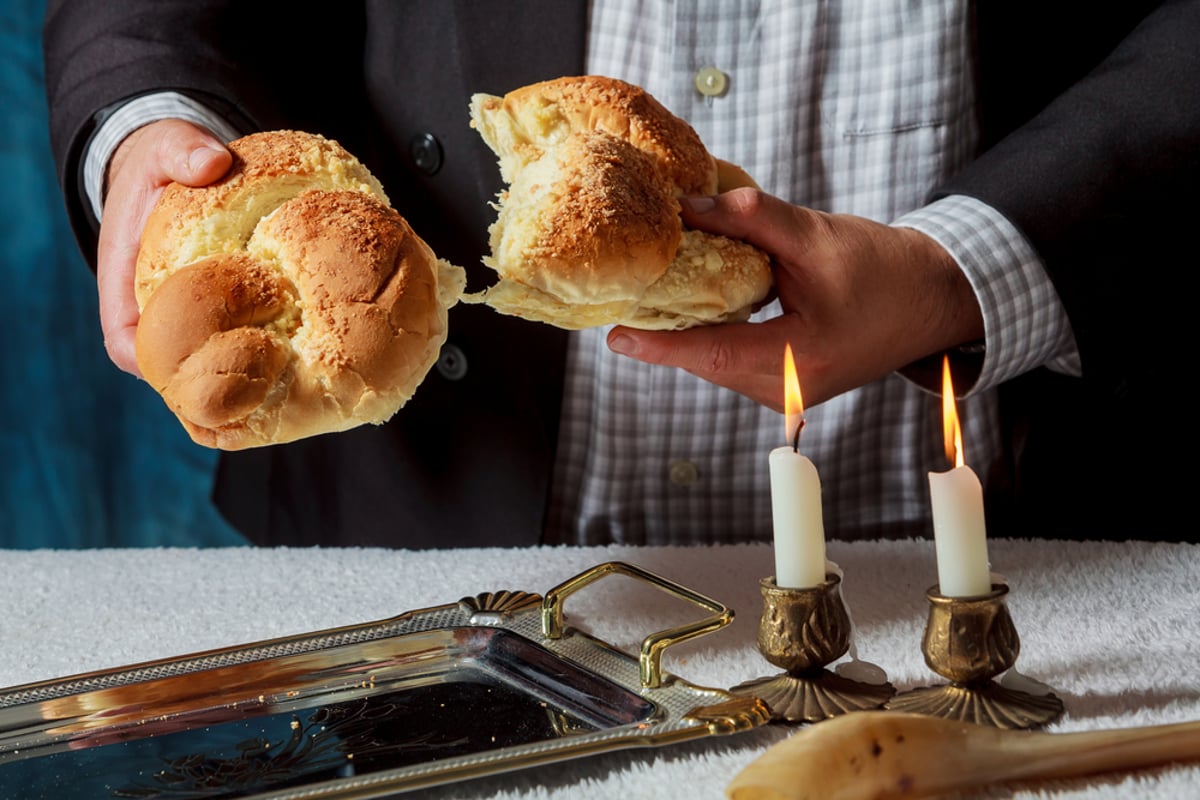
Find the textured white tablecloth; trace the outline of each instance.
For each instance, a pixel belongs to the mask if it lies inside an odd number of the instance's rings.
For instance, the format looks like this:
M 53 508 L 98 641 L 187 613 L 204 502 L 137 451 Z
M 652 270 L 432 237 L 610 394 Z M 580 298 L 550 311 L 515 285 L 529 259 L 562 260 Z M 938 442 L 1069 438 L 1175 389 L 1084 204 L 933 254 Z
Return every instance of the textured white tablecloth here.
M 723 688 L 776 672 L 755 650 L 760 578 L 774 573 L 772 550 L 763 544 L 712 548 L 570 548 L 453 550 L 422 552 L 354 549 L 283 549 L 0 551 L 0 687 L 15 685 L 321 629 L 363 623 L 485 592 L 509 589 L 541 593 L 592 566 L 610 560 L 627 561 L 720 600 L 738 613 L 729 628 L 665 651 L 663 668 L 693 683 Z M 1052 732 L 1200 720 L 1200 545 L 997 541 L 990 542 L 991 563 L 1010 583 L 1009 607 L 1022 641 L 1017 670 L 1053 686 L 1067 710 Z M 614 753 L 405 795 L 414 798 L 722 798 L 726 784 L 764 749 L 796 729 L 772 724 L 751 732 L 662 748 Z M 941 681 L 925 666 L 919 645 L 928 607 L 923 592 L 937 580 L 932 542 L 830 543 L 829 556 L 845 570 L 843 593 L 856 623 L 859 656 L 884 667 L 899 690 Z M 644 635 L 697 617 L 695 608 L 622 576 L 611 576 L 574 594 L 565 606 L 569 622 L 633 653 Z M 1200 762 L 1192 765 L 1046 785 L 984 790 L 977 797 L 1200 798 Z

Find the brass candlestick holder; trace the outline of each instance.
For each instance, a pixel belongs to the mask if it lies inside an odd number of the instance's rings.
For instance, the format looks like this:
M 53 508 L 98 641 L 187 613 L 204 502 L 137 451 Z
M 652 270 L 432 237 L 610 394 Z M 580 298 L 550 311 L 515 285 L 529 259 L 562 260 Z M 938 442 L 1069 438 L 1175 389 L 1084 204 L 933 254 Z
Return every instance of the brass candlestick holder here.
M 943 596 L 937 584 L 926 592 L 930 607 L 922 643 L 926 663 L 932 670 L 950 681 L 948 685 L 918 688 L 895 696 L 887 704 L 888 709 L 987 725 L 1004 729 L 1028 729 L 1042 726 L 1058 718 L 1063 712 L 1063 702 L 1053 693 L 1037 694 L 1003 686 L 992 679 L 1014 666 L 1020 648 L 1019 637 L 1006 606 L 1007 585 L 996 583 L 989 594 L 962 598 Z
M 732 688 L 733 694 L 757 696 L 771 709 L 773 720 L 816 722 L 852 711 L 882 707 L 896 692 L 890 683 L 874 684 L 854 680 L 827 670 L 825 666 L 845 654 L 850 647 L 851 623 L 840 593 L 840 576 L 829 572 L 824 583 L 813 588 L 795 589 L 778 587 L 773 576 L 760 580 L 763 603 L 757 639 L 757 647 L 767 661 L 786 670 L 783 674 L 748 681 Z

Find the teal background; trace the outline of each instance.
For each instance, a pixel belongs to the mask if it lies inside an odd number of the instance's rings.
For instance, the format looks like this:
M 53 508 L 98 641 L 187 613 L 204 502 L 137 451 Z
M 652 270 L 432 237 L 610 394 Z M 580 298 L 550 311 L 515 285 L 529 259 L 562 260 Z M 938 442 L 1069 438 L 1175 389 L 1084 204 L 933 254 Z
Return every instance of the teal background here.
M 0 0 L 0 251 L 0 548 L 67 548 L 123 546 L 199 546 L 245 544 L 245 540 L 225 524 L 207 499 L 217 454 L 194 444 L 149 386 L 118 370 L 106 357 L 98 318 L 95 280 L 79 252 L 67 222 L 49 146 L 41 42 L 44 0 Z

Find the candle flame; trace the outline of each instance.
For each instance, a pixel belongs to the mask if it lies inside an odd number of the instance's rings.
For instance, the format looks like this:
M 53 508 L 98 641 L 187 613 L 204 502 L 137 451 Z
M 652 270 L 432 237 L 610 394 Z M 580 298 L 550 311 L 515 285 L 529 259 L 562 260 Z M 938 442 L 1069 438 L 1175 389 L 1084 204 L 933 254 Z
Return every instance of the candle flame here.
M 955 396 L 951 378 L 948 355 L 943 357 L 943 377 L 942 400 L 944 438 L 945 452 L 948 460 L 952 462 L 956 468 L 964 465 L 961 428 L 956 408 Z
M 789 343 L 785 346 L 784 369 L 784 382 L 785 418 L 787 441 L 792 442 L 794 448 L 798 448 L 798 441 L 800 430 L 804 424 L 804 410 L 803 401 L 793 354 Z

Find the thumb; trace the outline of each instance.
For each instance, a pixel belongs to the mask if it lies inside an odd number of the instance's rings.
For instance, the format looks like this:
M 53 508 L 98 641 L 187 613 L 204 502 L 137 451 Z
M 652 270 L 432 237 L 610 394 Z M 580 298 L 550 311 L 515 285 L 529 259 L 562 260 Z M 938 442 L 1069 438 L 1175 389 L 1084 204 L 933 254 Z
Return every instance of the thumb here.
M 178 182 L 190 185 L 206 185 L 220 178 L 228 169 L 233 161 L 229 152 L 219 143 L 206 143 L 192 149 L 188 154 L 186 170 L 176 178 Z
M 164 120 L 146 127 L 145 131 L 150 157 L 163 178 L 190 186 L 203 186 L 218 180 L 226 173 L 232 164 L 232 156 L 220 140 L 204 128 L 182 120 Z
M 178 126 L 172 126 L 162 131 L 162 141 L 155 143 L 155 151 L 164 172 L 170 179 L 189 186 L 203 186 L 216 181 L 226 173 L 232 164 L 232 156 L 222 143 L 206 131 L 185 123 Z
M 167 119 L 153 122 L 135 131 L 125 138 L 114 153 L 108 169 L 108 185 L 113 186 L 123 182 L 148 183 L 160 188 L 173 181 L 190 186 L 202 186 L 216 181 L 226 173 L 232 164 L 232 156 L 220 140 L 208 131 L 189 122 L 176 119 Z
M 681 197 L 681 219 L 689 227 L 745 241 L 770 254 L 786 253 L 805 243 L 818 229 L 822 216 L 811 209 L 793 205 L 757 189 L 742 187 L 715 196 Z

